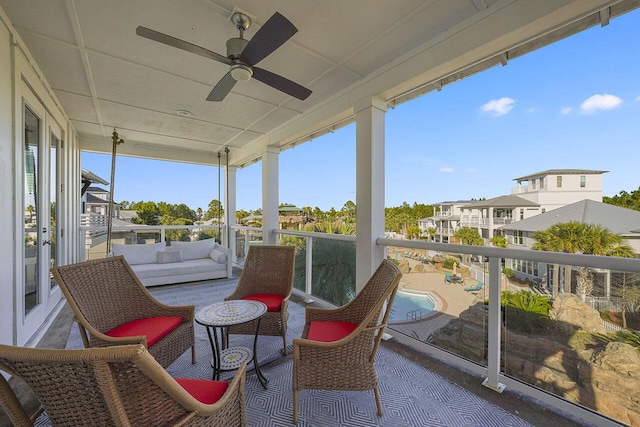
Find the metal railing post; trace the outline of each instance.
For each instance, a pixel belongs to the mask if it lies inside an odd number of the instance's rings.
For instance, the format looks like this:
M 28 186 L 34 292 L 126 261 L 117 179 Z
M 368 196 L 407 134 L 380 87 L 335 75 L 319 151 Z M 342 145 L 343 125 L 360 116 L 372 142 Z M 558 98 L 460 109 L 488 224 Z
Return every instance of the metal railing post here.
M 314 299 L 311 299 L 312 287 L 312 261 L 313 241 L 311 237 L 305 237 L 306 251 L 306 255 L 305 282 L 305 292 L 307 296 L 304 301 L 306 303 L 312 303 Z
M 489 257 L 489 304 L 488 327 L 488 339 L 487 378 L 483 381 L 483 385 L 496 391 L 501 392 L 505 389 L 505 385 L 499 382 L 500 365 L 501 355 L 500 347 L 501 343 L 501 329 L 502 325 L 501 318 L 501 258 L 495 257 Z

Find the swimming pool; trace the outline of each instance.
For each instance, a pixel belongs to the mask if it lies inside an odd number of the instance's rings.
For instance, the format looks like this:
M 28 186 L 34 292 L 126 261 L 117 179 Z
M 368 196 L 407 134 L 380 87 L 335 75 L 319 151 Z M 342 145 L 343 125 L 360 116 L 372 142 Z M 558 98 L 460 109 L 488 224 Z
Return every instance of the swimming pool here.
M 389 323 L 409 322 L 419 320 L 430 316 L 441 307 L 441 301 L 430 292 L 409 292 L 402 290 L 397 291 L 389 317 Z

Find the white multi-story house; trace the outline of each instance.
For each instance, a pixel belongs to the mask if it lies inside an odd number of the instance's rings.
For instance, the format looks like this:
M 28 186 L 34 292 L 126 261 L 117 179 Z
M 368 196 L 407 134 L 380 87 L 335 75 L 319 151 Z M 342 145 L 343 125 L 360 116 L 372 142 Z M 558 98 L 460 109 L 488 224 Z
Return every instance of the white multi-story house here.
M 602 175 L 609 171 L 576 169 L 550 169 L 514 179 L 517 183 L 517 187 L 511 189 L 511 194 L 516 195 L 540 205 L 541 209 L 547 211 L 564 206 L 582 200 L 602 201 Z
M 531 249 L 536 242 L 534 236 L 536 232 L 545 230 L 556 224 L 571 222 L 579 222 L 589 224 L 599 225 L 608 230 L 623 237 L 628 245 L 632 247 L 635 252 L 640 255 L 640 211 L 625 208 L 591 200 L 582 200 L 530 218 L 504 225 L 499 227 L 507 241 L 508 247 Z M 539 278 L 550 277 L 549 270 L 552 266 L 532 261 L 514 260 L 506 260 L 506 266 L 517 272 L 522 277 L 534 279 Z
M 551 169 L 513 179 L 517 182 L 517 187 L 513 188 L 510 195 L 501 196 L 468 204 L 460 207 L 461 216 L 459 225 L 476 228 L 487 245 L 492 237 L 503 235 L 502 226 L 527 219 L 546 212 L 583 200 L 602 201 L 602 174 L 608 171 L 577 169 Z
M 457 201 L 443 201 L 435 205 L 436 210 L 434 216 L 418 220 L 418 226 L 423 236 L 428 236 L 430 233 L 429 229 L 435 229 L 435 235 L 432 236 L 436 242 L 445 243 L 453 243 L 452 239 L 455 232 L 460 226 L 461 206 L 468 205 L 473 200 L 459 200 Z

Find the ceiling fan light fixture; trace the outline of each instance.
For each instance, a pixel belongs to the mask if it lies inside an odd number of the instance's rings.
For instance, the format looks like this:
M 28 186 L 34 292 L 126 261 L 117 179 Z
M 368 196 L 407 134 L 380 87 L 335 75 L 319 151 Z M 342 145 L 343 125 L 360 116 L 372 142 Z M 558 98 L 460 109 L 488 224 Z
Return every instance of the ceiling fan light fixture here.
M 250 67 L 243 64 L 233 64 L 230 71 L 232 77 L 239 82 L 245 82 L 251 79 L 253 73 Z

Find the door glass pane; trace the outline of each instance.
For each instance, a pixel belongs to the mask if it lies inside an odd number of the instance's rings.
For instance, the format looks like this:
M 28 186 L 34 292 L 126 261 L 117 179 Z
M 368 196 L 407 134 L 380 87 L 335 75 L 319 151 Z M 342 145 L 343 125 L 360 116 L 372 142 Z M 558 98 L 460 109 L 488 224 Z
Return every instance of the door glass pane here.
M 56 225 L 57 221 L 57 205 L 56 200 L 57 188 L 57 148 L 59 147 L 60 141 L 58 137 L 51 131 L 50 142 L 50 193 L 49 197 L 50 203 L 50 255 L 50 267 L 56 266 L 57 236 L 57 229 Z M 56 285 L 55 279 L 50 274 L 50 284 L 51 288 L 55 287 Z
M 39 228 L 38 197 L 38 160 L 40 120 L 29 108 L 25 107 L 24 152 L 24 215 L 25 273 L 24 277 L 25 307 L 25 314 L 29 313 L 39 302 L 38 281 L 38 252 L 39 247 L 38 232 Z

